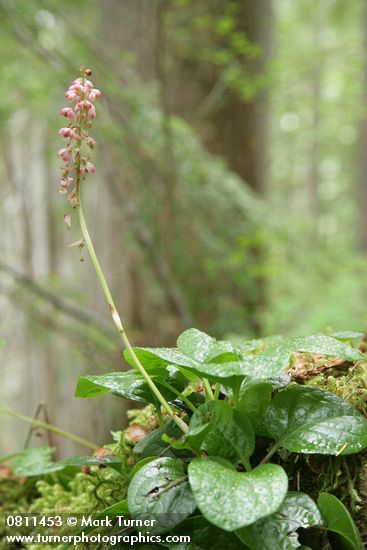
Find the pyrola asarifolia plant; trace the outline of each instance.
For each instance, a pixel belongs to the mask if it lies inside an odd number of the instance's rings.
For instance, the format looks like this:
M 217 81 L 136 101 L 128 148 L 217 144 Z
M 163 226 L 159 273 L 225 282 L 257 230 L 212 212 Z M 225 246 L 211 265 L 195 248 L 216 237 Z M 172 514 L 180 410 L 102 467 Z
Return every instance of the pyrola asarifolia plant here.
M 142 365 L 131 345 L 124 329 L 92 242 L 82 208 L 81 187 L 81 182 L 87 175 L 95 172 L 95 167 L 90 158 L 90 152 L 96 142 L 88 133 L 96 116 L 96 112 L 93 102 L 102 94 L 88 78 L 93 73 L 88 69 L 81 67 L 80 71 L 81 75 L 69 87 L 65 94 L 72 106 L 62 108 L 60 114 L 68 120 L 68 125 L 60 129 L 59 133 L 66 142 L 66 146 L 58 151 L 58 155 L 63 161 L 60 191 L 63 195 L 69 192 L 68 198 L 73 208 L 77 210 L 80 225 L 83 236 L 83 240 L 73 243 L 81 247 L 86 246 L 107 301 L 112 318 L 119 332 L 121 338 L 132 358 L 135 367 L 145 379 L 156 398 L 158 402 L 185 434 L 189 430 L 184 421 L 178 416 L 174 412 Z M 64 220 L 70 229 L 71 217 L 68 213 L 64 215 Z

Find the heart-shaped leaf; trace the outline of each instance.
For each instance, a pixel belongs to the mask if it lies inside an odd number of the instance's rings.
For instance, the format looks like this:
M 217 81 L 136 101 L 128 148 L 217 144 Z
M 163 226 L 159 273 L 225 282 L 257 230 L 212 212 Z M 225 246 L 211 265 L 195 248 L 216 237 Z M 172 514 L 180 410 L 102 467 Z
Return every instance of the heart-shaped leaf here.
M 317 502 L 326 524 L 327 529 L 337 534 L 342 546 L 346 550 L 363 550 L 364 546 L 359 532 L 352 518 L 342 502 L 333 495 L 325 493 L 321 493 Z
M 243 541 L 250 550 L 272 550 L 275 548 L 278 550 L 291 550 L 300 546 L 297 535 L 295 533 L 300 527 L 307 528 L 322 524 L 322 520 L 321 515 L 314 501 L 307 494 L 296 492 L 289 492 L 278 510 L 270 516 L 259 520 L 253 524 L 236 532 L 237 536 Z
M 187 476 L 184 472 L 182 462 L 177 459 L 165 457 L 150 462 L 141 468 L 133 478 L 128 489 L 128 501 L 129 511 L 132 516 L 147 519 L 155 519 L 154 526 L 148 528 L 150 532 L 164 532 L 176 526 L 193 512 L 196 507 L 196 503 L 187 480 Z
M 239 473 L 228 463 L 224 466 L 223 461 L 219 462 L 212 458 L 201 459 L 197 458 L 192 461 L 189 466 L 189 481 L 199 509 L 209 522 L 227 531 L 233 531 L 252 524 L 259 519 L 275 512 L 283 501 L 286 495 L 288 483 L 287 475 L 280 466 L 272 464 L 265 464 L 257 467 L 249 472 Z
M 219 456 L 227 459 L 232 462 L 237 463 L 239 462 L 248 467 L 249 465 L 248 461 L 254 450 L 255 444 L 254 432 L 250 420 L 242 413 L 223 401 L 209 401 L 198 408 L 190 420 L 190 430 L 196 429 L 206 423 L 210 423 L 214 426 L 206 436 L 202 444 L 201 448 L 207 452 L 210 456 Z
M 362 451 L 367 445 L 367 421 L 357 410 L 334 394 L 317 388 L 304 386 L 294 386 L 280 392 L 273 400 L 265 413 L 263 424 L 268 434 L 277 442 L 278 446 L 293 452 L 304 453 L 333 454 L 351 454 Z

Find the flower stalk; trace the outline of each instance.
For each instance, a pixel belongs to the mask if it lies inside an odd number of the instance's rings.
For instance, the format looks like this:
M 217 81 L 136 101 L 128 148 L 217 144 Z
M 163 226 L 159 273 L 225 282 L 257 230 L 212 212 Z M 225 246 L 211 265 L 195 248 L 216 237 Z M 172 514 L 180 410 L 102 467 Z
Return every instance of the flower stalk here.
M 122 340 L 132 359 L 135 368 L 144 378 L 158 401 L 172 419 L 184 433 L 188 433 L 188 427 L 184 421 L 174 413 L 172 408 L 161 393 L 139 360 L 131 344 L 124 328 L 98 258 L 89 232 L 82 205 L 81 185 L 87 174 L 92 174 L 95 170 L 94 164 L 91 162 L 89 152 L 85 156 L 82 145 L 86 145 L 89 149 L 93 149 L 96 141 L 88 135 L 88 131 L 95 117 L 95 109 L 93 103 L 101 94 L 86 77 L 92 73 L 87 69 L 81 68 L 81 77 L 72 83 L 65 95 L 72 103 L 76 103 L 73 108 L 63 108 L 61 114 L 69 120 L 68 128 L 61 128 L 59 133 L 68 141 L 67 146 L 59 151 L 58 155 L 64 162 L 60 192 L 65 193 L 73 182 L 75 176 L 75 188 L 70 192 L 69 199 L 73 207 L 77 210 L 78 218 L 84 241 L 83 243 L 87 249 L 109 307 L 112 319 L 116 326 Z

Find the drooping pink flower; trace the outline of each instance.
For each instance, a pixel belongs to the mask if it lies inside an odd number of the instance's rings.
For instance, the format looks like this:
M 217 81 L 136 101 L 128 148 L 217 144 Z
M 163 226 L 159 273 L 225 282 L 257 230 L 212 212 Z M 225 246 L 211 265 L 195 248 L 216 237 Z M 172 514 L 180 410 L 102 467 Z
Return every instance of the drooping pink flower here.
M 66 147 L 59 150 L 57 154 L 58 154 L 58 156 L 62 158 L 64 162 L 68 162 L 70 159 L 70 149 Z
M 76 116 L 74 112 L 71 108 L 65 107 L 66 108 L 62 108 L 60 112 L 61 115 L 69 119 L 74 119 L 75 117 Z

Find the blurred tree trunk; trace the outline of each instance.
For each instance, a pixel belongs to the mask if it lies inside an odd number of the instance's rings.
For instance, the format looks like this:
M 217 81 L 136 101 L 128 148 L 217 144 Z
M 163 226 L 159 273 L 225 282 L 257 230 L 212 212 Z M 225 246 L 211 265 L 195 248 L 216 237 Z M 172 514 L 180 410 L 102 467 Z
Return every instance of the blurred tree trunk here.
M 174 235 L 173 223 L 179 214 L 175 206 L 175 189 L 176 183 L 173 138 L 171 131 L 171 116 L 176 113 L 195 123 L 198 106 L 210 95 L 220 76 L 221 68 L 214 66 L 199 78 L 203 61 L 193 55 L 191 59 L 182 59 L 171 45 L 171 29 L 165 18 L 166 13 L 175 12 L 175 6 L 164 0 L 111 0 L 102 4 L 104 25 L 103 34 L 116 51 L 133 51 L 135 55 L 135 64 L 142 79 L 149 81 L 153 78 L 157 79 L 159 101 L 162 117 L 162 134 L 165 141 L 164 159 L 158 159 L 162 168 L 161 179 L 163 190 L 157 189 L 156 193 L 163 193 L 162 198 L 163 211 L 158 215 L 161 250 L 170 270 L 174 269 L 172 262 L 172 239 Z M 209 150 L 225 158 L 229 166 L 259 195 L 266 193 L 267 151 L 267 114 L 268 108 L 267 93 L 263 90 L 247 101 L 240 97 L 237 91 L 227 86 L 219 100 L 200 121 L 197 129 Z M 237 30 L 246 34 L 247 40 L 261 45 L 261 54 L 254 60 L 247 60 L 245 69 L 256 77 L 264 72 L 271 44 L 272 0 L 260 0 L 255 3 L 249 1 L 227 0 L 223 2 L 214 2 L 209 12 L 214 18 L 221 15 L 229 5 L 237 4 L 236 22 Z M 251 289 L 243 300 L 254 334 L 262 332 L 258 319 L 264 306 L 265 286 L 262 274 L 252 277 Z M 263 253 L 260 246 L 256 244 L 248 252 L 248 265 L 261 261 Z M 190 11 L 185 14 L 190 19 Z M 196 32 L 190 27 L 189 32 Z
M 266 193 L 267 156 L 268 152 L 268 109 L 267 92 L 261 91 L 252 100 L 246 101 L 240 98 L 236 92 L 229 89 L 223 94 L 222 103 L 209 115 L 208 120 L 212 127 L 211 137 L 207 144 L 210 151 L 225 156 L 229 165 L 257 194 L 262 195 Z M 262 51 L 259 57 L 253 62 L 249 64 L 250 74 L 258 75 L 264 73 L 271 46 L 271 39 L 272 5 L 271 0 L 259 0 L 255 2 L 247 0 L 238 3 L 239 8 L 237 16 L 238 29 L 245 34 L 250 42 L 260 45 Z M 248 318 L 250 327 L 256 337 L 262 334 L 260 316 L 266 305 L 266 282 L 260 268 L 257 275 L 253 275 L 251 288 L 242 299 Z M 261 244 L 254 243 L 247 251 L 246 265 L 261 264 L 265 252 Z M 213 89 L 216 81 L 208 82 L 208 90 Z
M 235 171 L 259 194 L 264 194 L 266 190 L 267 152 L 267 94 L 264 90 L 248 101 L 241 99 L 236 91 L 228 89 L 224 93 L 221 103 L 208 117 L 213 129 L 208 144 L 210 150 L 223 156 L 227 159 L 231 168 Z M 247 39 L 252 43 L 260 45 L 262 51 L 256 59 L 248 62 L 249 78 L 264 73 L 271 45 L 271 37 L 272 7 L 271 0 L 259 0 L 255 2 L 245 0 L 238 3 L 239 9 L 237 16 L 238 30 L 246 35 Z M 207 82 L 207 88 L 209 92 L 215 85 L 218 75 L 214 73 L 213 80 Z M 230 4 L 232 0 L 226 0 Z

